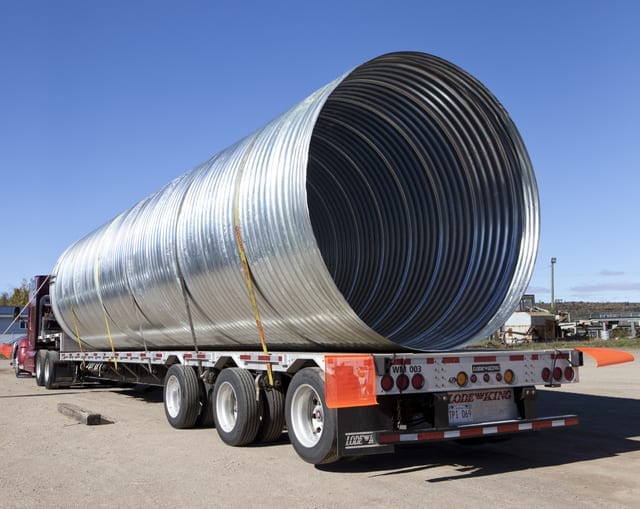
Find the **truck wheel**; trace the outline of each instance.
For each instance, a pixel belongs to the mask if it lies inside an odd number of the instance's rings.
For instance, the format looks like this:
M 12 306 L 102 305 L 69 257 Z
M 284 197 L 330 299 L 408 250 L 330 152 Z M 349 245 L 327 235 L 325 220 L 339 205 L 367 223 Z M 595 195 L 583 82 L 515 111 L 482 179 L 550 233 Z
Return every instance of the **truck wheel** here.
M 15 355 L 13 359 L 13 364 L 15 372 L 15 376 L 18 378 L 22 375 L 22 371 L 19 366 L 18 351 L 17 349 Z
M 338 459 L 337 450 L 337 421 L 336 410 L 327 408 L 325 401 L 324 375 L 320 368 L 305 368 L 298 372 L 291 381 L 287 392 L 285 409 L 289 438 L 295 450 L 302 459 L 313 464 L 324 464 L 333 462 Z
M 56 366 L 59 359 L 59 353 L 56 351 L 47 351 L 45 355 L 44 363 L 44 367 L 43 378 L 44 386 L 48 389 L 52 389 L 57 388 L 56 377 Z
M 285 423 L 284 408 L 285 398 L 284 394 L 280 389 L 274 388 L 270 388 L 260 391 L 260 407 L 261 413 L 260 424 L 255 441 L 267 443 L 272 442 L 278 439 L 282 433 Z
M 170 424 L 175 428 L 181 429 L 193 427 L 200 411 L 200 402 L 199 381 L 196 372 L 193 368 L 179 364 L 173 364 L 169 369 L 165 377 L 164 386 L 164 404 L 165 414 Z
M 37 386 L 44 386 L 44 368 L 47 351 L 45 350 L 37 350 L 35 358 L 35 374 L 36 382 Z
M 233 446 L 241 446 L 252 442 L 256 436 L 260 422 L 259 404 L 256 398 L 256 390 L 254 380 L 249 372 L 240 368 L 225 368 L 219 375 L 215 383 L 213 398 L 214 403 L 213 412 L 216 429 L 223 442 Z

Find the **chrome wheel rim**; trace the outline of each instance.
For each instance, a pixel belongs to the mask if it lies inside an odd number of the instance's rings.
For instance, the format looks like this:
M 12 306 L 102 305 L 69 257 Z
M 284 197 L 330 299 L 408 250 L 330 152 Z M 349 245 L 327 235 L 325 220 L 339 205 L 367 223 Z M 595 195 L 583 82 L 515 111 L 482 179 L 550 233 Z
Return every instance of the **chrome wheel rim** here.
M 324 425 L 324 410 L 320 397 L 314 388 L 308 385 L 302 385 L 296 389 L 292 398 L 291 413 L 291 426 L 297 439 L 304 447 L 311 448 L 318 444 L 322 436 Z
M 237 420 L 238 406 L 236 394 L 231 384 L 227 382 L 223 382 L 218 391 L 218 395 L 216 402 L 217 425 L 225 432 L 231 432 L 235 426 Z
M 167 411 L 172 418 L 176 418 L 180 412 L 181 400 L 181 388 L 177 377 L 171 376 L 166 383 L 165 392 L 165 402 Z

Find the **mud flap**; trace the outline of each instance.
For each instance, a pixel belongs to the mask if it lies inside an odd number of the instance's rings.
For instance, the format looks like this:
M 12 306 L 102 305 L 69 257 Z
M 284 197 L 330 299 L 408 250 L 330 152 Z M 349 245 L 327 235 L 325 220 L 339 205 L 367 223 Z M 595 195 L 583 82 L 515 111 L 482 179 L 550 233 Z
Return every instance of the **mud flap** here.
M 75 374 L 76 370 L 76 365 L 72 362 L 64 362 L 57 361 L 55 364 L 55 368 L 53 371 L 54 376 L 53 381 L 54 386 L 59 388 L 62 387 L 69 386 L 76 382 L 76 378 Z
M 375 438 L 377 430 L 390 430 L 393 424 L 391 417 L 384 412 L 381 405 L 346 408 L 337 409 L 338 453 L 339 457 L 356 456 L 371 454 L 392 453 L 394 449 L 394 444 L 378 444 Z

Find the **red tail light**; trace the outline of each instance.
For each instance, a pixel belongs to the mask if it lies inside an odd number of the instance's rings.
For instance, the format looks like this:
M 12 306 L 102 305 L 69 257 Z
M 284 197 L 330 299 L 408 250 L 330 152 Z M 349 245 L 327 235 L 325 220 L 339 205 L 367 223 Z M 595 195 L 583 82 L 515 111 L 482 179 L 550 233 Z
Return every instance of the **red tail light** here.
M 568 366 L 567 366 L 564 371 L 564 376 L 567 381 L 571 381 L 574 379 L 575 373 L 572 367 Z
M 381 380 L 381 386 L 383 390 L 387 392 L 391 390 L 393 388 L 394 382 L 393 378 L 389 375 L 384 375 Z
M 422 386 L 423 388 L 425 382 L 424 377 L 422 374 L 414 374 L 411 380 L 411 384 L 413 388 L 417 390 L 422 389 Z
M 543 381 L 548 382 L 550 381 L 551 373 L 550 369 L 545 367 L 542 371 L 542 377 Z
M 560 367 L 556 367 L 553 371 L 553 377 L 555 381 L 560 381 L 562 378 L 563 371 L 562 370 Z
M 406 390 L 409 386 L 410 380 L 409 382 L 409 377 L 405 374 L 400 374 L 396 380 L 396 385 L 399 390 L 402 391 Z

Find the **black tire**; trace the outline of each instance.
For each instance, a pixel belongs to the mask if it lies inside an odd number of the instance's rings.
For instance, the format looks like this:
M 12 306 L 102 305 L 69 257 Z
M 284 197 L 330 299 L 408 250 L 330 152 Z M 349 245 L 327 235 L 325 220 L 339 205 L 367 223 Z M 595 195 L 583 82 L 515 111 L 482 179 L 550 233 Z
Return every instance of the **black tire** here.
M 37 350 L 35 358 L 35 377 L 37 386 L 45 386 L 44 379 L 44 365 L 46 357 L 47 351 L 45 350 Z
M 179 364 L 174 364 L 168 369 L 164 382 L 163 397 L 165 413 L 167 419 L 174 428 L 183 429 L 193 427 L 197 419 L 200 412 L 200 398 L 199 381 L 196 372 L 193 368 Z
M 200 380 L 199 382 L 200 398 L 200 406 L 201 404 L 200 412 L 195 423 L 196 427 L 202 427 L 209 428 L 214 426 L 213 407 L 213 389 L 210 388 Z
M 21 377 L 22 371 L 19 367 L 18 358 L 18 351 L 16 350 L 13 360 L 13 364 L 16 378 L 20 378 Z
M 255 440 L 257 442 L 267 443 L 276 441 L 281 435 L 285 425 L 285 396 L 281 389 L 273 388 L 268 388 L 260 391 L 260 425 Z
M 47 351 L 45 355 L 44 364 L 44 369 L 43 378 L 44 386 L 48 389 L 53 389 L 58 387 L 58 384 L 56 382 L 56 372 L 57 364 L 59 361 L 59 353 L 56 351 Z
M 260 423 L 260 410 L 256 395 L 255 383 L 251 374 L 246 370 L 239 368 L 225 368 L 218 376 L 215 383 L 213 397 L 213 412 L 216 429 L 223 442 L 229 445 L 236 446 L 247 445 L 255 439 Z
M 325 393 L 324 374 L 320 368 L 305 368 L 298 372 L 292 379 L 287 391 L 285 407 L 285 414 L 289 438 L 298 455 L 305 461 L 314 465 L 332 463 L 338 459 L 337 448 L 337 413 L 335 409 L 327 408 L 325 400 Z

